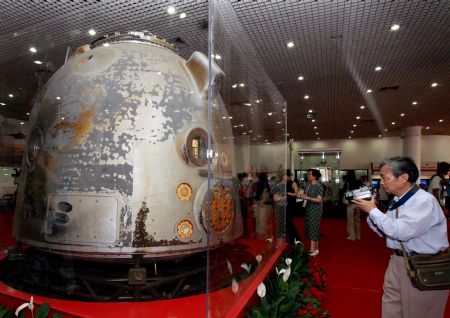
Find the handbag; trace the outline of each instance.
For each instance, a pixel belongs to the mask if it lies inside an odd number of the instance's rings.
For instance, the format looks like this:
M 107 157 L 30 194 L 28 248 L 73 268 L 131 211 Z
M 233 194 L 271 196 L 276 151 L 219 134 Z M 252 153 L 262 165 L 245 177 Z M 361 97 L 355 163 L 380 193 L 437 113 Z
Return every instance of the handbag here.
M 431 290 L 441 290 L 450 289 L 450 255 L 448 252 L 435 254 L 417 254 L 409 256 L 408 255 L 402 242 L 399 242 L 403 253 L 403 257 L 407 274 L 411 282 L 412 286 L 422 291 Z M 396 217 L 398 217 L 398 209 L 396 209 Z

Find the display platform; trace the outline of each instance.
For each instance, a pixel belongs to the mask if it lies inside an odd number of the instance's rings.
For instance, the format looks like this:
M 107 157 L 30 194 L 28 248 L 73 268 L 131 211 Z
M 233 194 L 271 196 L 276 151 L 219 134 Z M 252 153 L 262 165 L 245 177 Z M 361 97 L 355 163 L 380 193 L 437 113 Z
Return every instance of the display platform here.
M 239 288 L 230 286 L 210 293 L 208 298 L 205 294 L 168 300 L 159 300 L 144 302 L 91 302 L 63 300 L 38 296 L 33 296 L 36 307 L 43 303 L 49 303 L 52 313 L 62 313 L 64 317 L 142 317 L 151 313 L 152 317 L 181 317 L 185 318 L 206 316 L 206 307 L 208 302 L 208 317 L 238 317 L 242 315 L 248 303 L 256 302 L 255 293 L 258 286 L 272 270 L 287 244 L 280 242 L 271 242 L 264 240 L 238 239 L 237 244 L 246 246 L 248 251 L 255 256 L 261 255 L 261 260 L 254 273 L 244 280 L 238 283 Z M 29 301 L 32 295 L 12 288 L 0 281 L 0 305 L 13 309 Z M 1 222 L 2 226 L 1 245 L 10 245 L 14 242 L 7 233 L 12 233 L 3 227 L 8 227 L 6 222 Z M 2 212 L 1 219 L 6 220 L 10 219 L 10 212 Z M 6 256 L 4 252 L 0 254 L 0 261 Z

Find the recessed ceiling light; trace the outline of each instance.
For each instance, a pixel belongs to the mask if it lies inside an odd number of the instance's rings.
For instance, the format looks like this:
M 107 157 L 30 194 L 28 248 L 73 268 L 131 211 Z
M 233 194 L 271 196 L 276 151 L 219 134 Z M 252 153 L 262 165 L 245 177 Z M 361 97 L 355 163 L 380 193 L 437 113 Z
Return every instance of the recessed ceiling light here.
M 309 95 L 305 95 L 304 98 L 305 99 L 309 99 Z
M 386 132 L 389 130 L 387 128 L 383 130 Z
M 400 114 L 401 118 L 402 117 L 406 115 L 403 113 Z
M 383 136 L 381 134 L 377 136 L 380 138 Z
M 353 127 L 357 127 L 357 125 L 355 124 L 353 124 Z
M 294 47 L 294 43 L 291 41 L 287 43 L 287 47 L 290 48 Z
M 417 101 L 413 101 L 412 104 L 413 105 L 417 105 Z
M 320 140 L 320 137 L 318 137 L 317 140 Z
M 62 98 L 58 96 L 57 95 L 56 99 L 59 100 Z
M 0 105 L 5 106 L 6 106 L 6 104 L 2 102 L 0 102 Z
M 185 14 L 184 12 L 180 14 L 179 17 L 181 19 L 182 19 L 186 18 L 187 14 L 186 16 L 186 12 Z
M 348 135 L 348 139 L 351 139 L 353 137 L 349 136 Z
M 298 79 L 298 80 L 303 81 L 304 79 L 304 77 L 303 76 L 299 76 Z
M 365 92 L 369 93 L 372 93 L 372 89 L 369 89 Z
M 96 35 L 96 31 L 94 29 L 90 29 L 88 32 L 89 35 L 91 36 L 95 36 Z
M 272 116 L 273 113 L 272 112 L 268 112 L 268 116 Z
M 226 119 L 226 116 L 222 116 L 222 119 Z
M 239 86 L 240 87 L 244 87 L 246 85 L 244 83 L 240 83 Z
M 319 132 L 314 133 L 317 135 L 319 135 Z
M 28 116 L 31 114 L 28 112 L 25 114 Z
M 443 121 L 443 119 L 438 119 L 440 120 L 438 121 L 442 123 Z
M 221 60 L 221 56 L 218 54 L 216 54 L 215 57 L 217 60 Z
M 315 122 L 317 120 L 313 119 L 312 118 L 311 122 Z
M 377 66 L 376 68 L 375 66 L 375 71 L 381 71 L 382 67 L 381 66 Z
M 278 121 L 277 124 L 282 124 L 282 122 L 280 121 Z
M 390 30 L 395 31 L 399 30 L 400 26 L 397 24 L 395 24 L 391 26 Z
M 14 95 L 10 93 L 9 95 L 8 93 L 8 97 L 13 98 L 14 96 Z
M 362 105 L 361 104 L 360 109 L 365 109 L 365 107 L 366 106 Z
M 438 84 L 439 83 L 433 82 L 431 85 L 431 87 L 436 87 Z
M 392 126 L 393 125 L 397 124 L 395 122 L 391 122 Z
M 311 109 L 309 109 L 308 112 L 311 113 L 314 111 Z
M 229 116 L 230 121 L 232 119 L 234 118 L 231 116 Z
M 362 118 L 360 116 L 356 116 L 356 119 L 360 120 L 358 119 Z
M 233 84 L 232 87 L 232 88 L 236 88 L 237 86 L 237 84 Z
M 354 133 L 354 131 L 352 130 L 349 132 Z
M 24 125 L 24 122 L 20 122 L 20 125 Z
M 34 47 L 30 47 L 29 50 L 30 52 L 35 53 L 37 52 L 37 49 Z
M 315 129 L 318 129 L 318 127 L 316 126 L 312 127 Z
M 425 128 L 428 130 L 431 128 L 428 126 Z
M 36 63 L 35 64 L 39 65 L 43 63 L 42 61 L 36 60 L 32 62 Z
M 168 14 L 169 14 L 171 15 L 176 13 L 176 10 L 174 6 L 169 6 L 167 9 Z
M 243 103 L 243 105 L 247 106 L 251 106 L 251 103 Z

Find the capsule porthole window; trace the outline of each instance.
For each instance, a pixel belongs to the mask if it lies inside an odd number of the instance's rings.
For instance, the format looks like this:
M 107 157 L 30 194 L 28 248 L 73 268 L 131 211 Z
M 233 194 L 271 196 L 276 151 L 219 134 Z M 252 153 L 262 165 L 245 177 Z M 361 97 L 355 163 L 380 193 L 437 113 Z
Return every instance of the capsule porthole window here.
M 206 165 L 208 160 L 207 157 L 207 151 L 208 137 L 207 133 L 204 129 L 200 128 L 195 128 L 189 132 L 186 142 L 187 154 L 189 162 L 198 167 L 202 167 Z

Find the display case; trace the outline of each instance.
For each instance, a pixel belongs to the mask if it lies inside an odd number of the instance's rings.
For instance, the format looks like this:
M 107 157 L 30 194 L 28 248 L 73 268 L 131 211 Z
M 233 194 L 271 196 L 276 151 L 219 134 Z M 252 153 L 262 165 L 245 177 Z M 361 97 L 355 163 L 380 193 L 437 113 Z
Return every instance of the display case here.
M 22 152 L 13 227 L 4 233 L 9 247 L 2 256 L 0 275 L 0 299 L 16 307 L 34 295 L 36 306 L 48 301 L 53 312 L 62 312 L 69 316 L 96 316 L 107 311 L 109 317 L 124 317 L 132 310 L 136 316 L 170 317 L 232 317 L 243 313 L 248 302 L 284 248 L 284 210 L 273 201 L 270 187 L 275 188 L 286 169 L 286 103 L 265 72 L 258 54 L 230 4 L 222 1 L 120 2 L 19 2 L 6 4 L 9 17 L 1 25 L 21 26 L 5 49 L 17 52 L 15 61 L 1 61 L 2 70 L 11 74 L 8 91 L 12 95 L 5 106 L 24 109 L 2 113 L 23 120 L 24 134 Z M 280 150 L 267 156 L 267 147 L 274 145 Z

